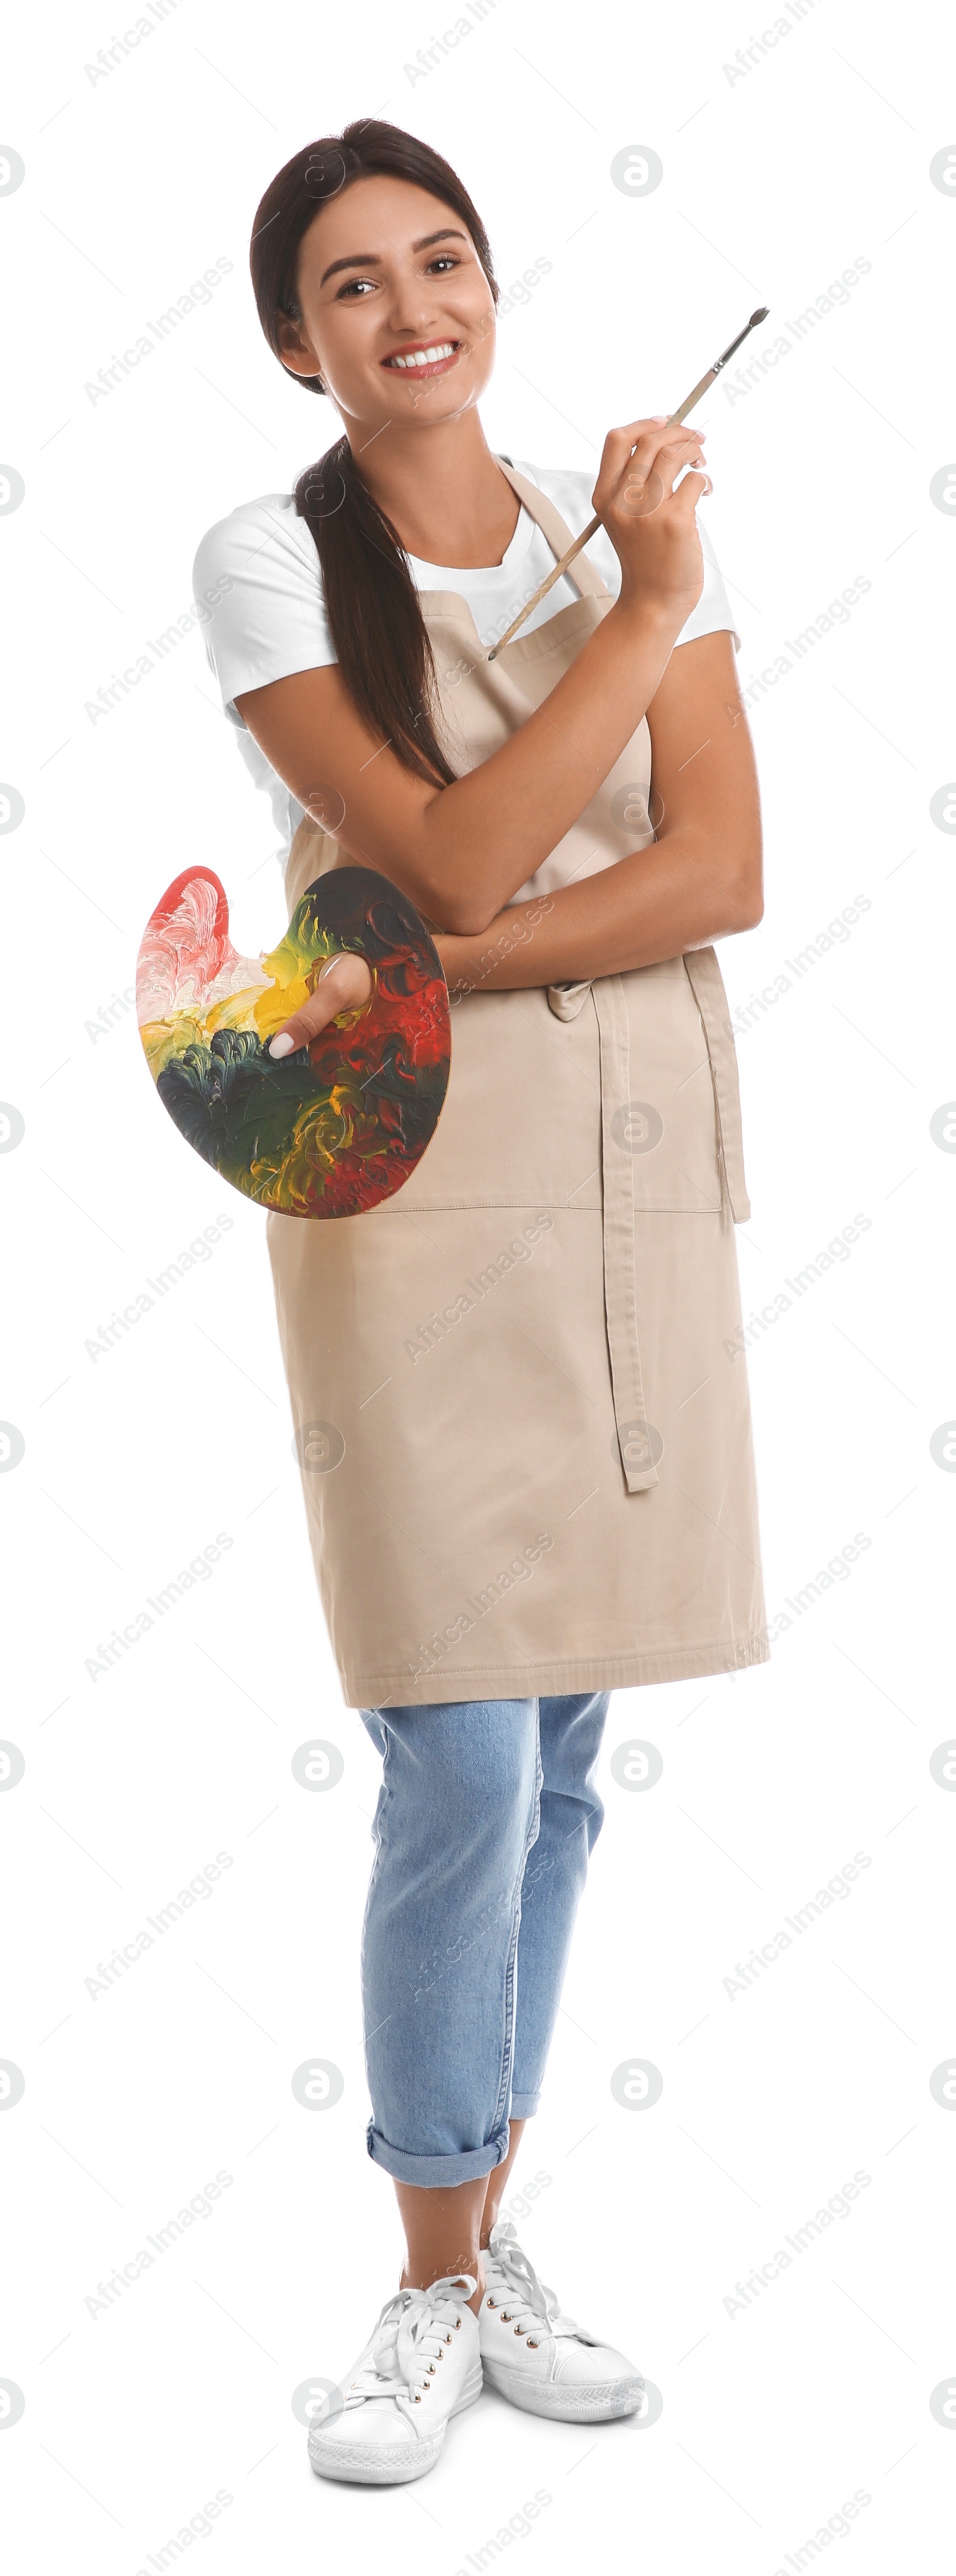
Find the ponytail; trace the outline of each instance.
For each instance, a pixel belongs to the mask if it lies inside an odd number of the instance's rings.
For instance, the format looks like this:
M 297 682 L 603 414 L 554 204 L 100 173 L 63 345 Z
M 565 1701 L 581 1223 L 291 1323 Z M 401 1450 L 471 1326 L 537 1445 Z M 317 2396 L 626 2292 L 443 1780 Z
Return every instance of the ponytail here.
M 360 715 L 414 775 L 433 784 L 436 776 L 447 785 L 455 778 L 434 731 L 435 676 L 431 646 L 407 558 L 393 527 L 375 503 L 357 467 L 345 436 L 300 476 L 295 488 L 296 509 L 311 530 L 320 562 L 327 620 L 344 682 Z

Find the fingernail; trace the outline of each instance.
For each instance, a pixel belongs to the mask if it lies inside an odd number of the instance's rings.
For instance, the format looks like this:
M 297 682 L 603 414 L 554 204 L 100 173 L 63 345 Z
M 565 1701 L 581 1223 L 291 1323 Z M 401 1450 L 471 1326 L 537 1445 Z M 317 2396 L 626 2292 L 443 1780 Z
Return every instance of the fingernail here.
M 276 1035 L 270 1043 L 268 1052 L 273 1059 L 280 1059 L 296 1050 L 296 1041 L 287 1033 L 282 1032 Z
M 666 425 L 670 416 L 666 415 L 653 415 L 652 418 L 657 425 Z

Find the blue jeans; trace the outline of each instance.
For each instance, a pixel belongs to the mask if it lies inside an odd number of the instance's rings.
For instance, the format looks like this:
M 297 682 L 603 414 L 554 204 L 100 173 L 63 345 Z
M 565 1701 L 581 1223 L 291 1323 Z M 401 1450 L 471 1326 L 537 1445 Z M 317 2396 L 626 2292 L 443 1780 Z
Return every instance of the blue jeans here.
M 401 2182 L 447 2188 L 488 2174 L 509 2152 L 508 2120 L 535 2112 L 588 1858 L 605 1814 L 593 1780 L 610 1693 L 361 1710 L 365 1727 L 385 1761 L 373 1828 L 376 1847 L 361 1941 L 366 2064 L 373 2111 L 367 2133 L 369 2155 Z

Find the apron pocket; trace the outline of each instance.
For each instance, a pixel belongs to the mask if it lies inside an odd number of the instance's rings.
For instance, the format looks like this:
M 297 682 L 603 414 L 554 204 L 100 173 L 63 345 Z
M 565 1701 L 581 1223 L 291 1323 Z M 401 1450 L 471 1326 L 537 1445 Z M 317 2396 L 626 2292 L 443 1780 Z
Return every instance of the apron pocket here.
M 589 1008 L 565 1026 L 554 1018 L 542 988 L 472 994 L 451 1008 L 451 1067 L 447 1095 L 434 1135 L 411 1176 L 378 1211 L 387 1218 L 422 1210 L 500 1207 L 601 1207 L 601 1079 L 597 1024 Z

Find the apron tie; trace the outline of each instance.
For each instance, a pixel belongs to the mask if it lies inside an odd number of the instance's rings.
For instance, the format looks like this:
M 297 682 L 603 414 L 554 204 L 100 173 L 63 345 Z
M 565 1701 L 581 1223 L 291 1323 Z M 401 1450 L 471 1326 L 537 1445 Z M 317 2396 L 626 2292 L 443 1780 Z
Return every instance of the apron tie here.
M 596 979 L 591 988 L 600 1037 L 603 1265 L 605 1313 L 618 1448 L 628 1493 L 642 1492 L 658 1484 L 652 1429 L 647 1423 L 638 1336 L 632 1159 L 615 1141 L 611 1127 L 615 1110 L 629 1100 L 629 1029 L 626 999 L 619 974 Z
M 703 1024 L 714 1088 L 717 1117 L 718 1151 L 726 1194 L 735 1224 L 748 1220 L 751 1212 L 744 1169 L 740 1095 L 732 1024 L 729 1018 L 727 998 L 715 950 L 713 946 L 684 954 L 683 962 Z

